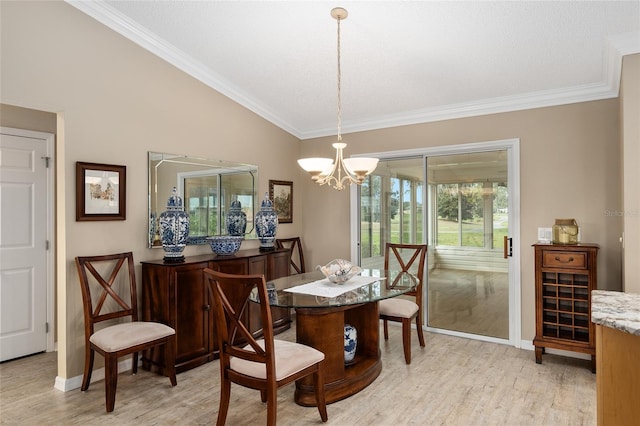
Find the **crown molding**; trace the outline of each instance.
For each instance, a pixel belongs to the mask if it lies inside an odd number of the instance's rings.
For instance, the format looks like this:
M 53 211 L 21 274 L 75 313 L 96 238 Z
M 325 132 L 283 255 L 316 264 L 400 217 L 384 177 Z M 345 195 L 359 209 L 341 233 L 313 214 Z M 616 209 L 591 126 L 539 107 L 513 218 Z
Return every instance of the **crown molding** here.
M 559 89 L 555 90 L 534 92 L 525 94 L 481 100 L 477 102 L 454 104 L 435 108 L 409 111 L 391 115 L 375 117 L 361 121 L 344 121 L 341 126 L 343 134 L 454 119 L 561 105 L 614 98 L 619 96 L 620 81 L 623 56 L 640 53 L 640 32 L 631 32 L 609 37 L 606 41 L 603 56 L 603 71 L 602 82 Z M 299 136 L 302 140 L 313 138 L 335 135 L 335 128 L 328 128 L 305 132 Z
M 208 86 L 291 134 L 296 135 L 300 133 L 298 129 L 285 122 L 267 108 L 254 100 L 242 90 L 220 76 L 212 70 L 174 46 L 152 34 L 136 23 L 107 4 L 97 1 L 75 0 L 65 0 L 65 2 L 130 40 Z
M 431 122 L 568 104 L 618 97 L 623 56 L 640 52 L 640 32 L 632 32 L 614 36 L 607 39 L 603 56 L 603 73 L 601 82 L 553 90 L 528 93 L 520 95 L 486 99 L 474 102 L 447 105 L 435 108 L 409 111 L 357 121 L 346 121 L 342 123 L 342 133 L 350 133 Z M 235 86 L 202 64 L 169 43 L 156 37 L 105 3 L 92 1 L 66 0 L 67 3 L 181 70 L 287 132 L 302 140 L 335 135 L 335 127 L 305 130 L 299 129 L 284 120 L 268 108 L 253 99 L 241 89 Z
M 342 121 L 342 134 L 379 129 L 478 116 L 560 105 L 612 98 L 617 96 L 617 91 L 604 84 L 590 84 L 549 91 L 540 91 L 526 94 L 479 100 L 481 101 L 448 105 L 434 108 L 409 111 L 391 115 L 375 117 L 361 121 Z M 327 136 L 335 134 L 335 129 L 323 129 L 303 133 L 300 139 L 306 139 Z

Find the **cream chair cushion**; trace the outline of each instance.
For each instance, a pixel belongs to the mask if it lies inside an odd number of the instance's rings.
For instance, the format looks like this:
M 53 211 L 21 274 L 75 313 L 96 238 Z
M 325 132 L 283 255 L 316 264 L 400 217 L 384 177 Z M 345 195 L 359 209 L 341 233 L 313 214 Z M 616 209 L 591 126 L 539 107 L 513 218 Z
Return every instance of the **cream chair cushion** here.
M 308 346 L 293 342 L 274 339 L 276 380 L 280 380 L 306 368 L 324 359 L 324 353 Z M 230 357 L 230 368 L 239 373 L 249 376 L 262 379 L 266 379 L 266 365 L 263 363 L 259 363 L 242 359 L 235 357 Z M 264 338 L 256 341 L 260 347 L 264 348 Z M 254 351 L 249 344 L 242 349 Z
M 153 322 L 128 322 L 107 327 L 95 332 L 89 339 L 92 343 L 106 352 L 114 352 L 140 344 L 145 343 L 171 335 L 175 334 L 174 329 L 164 324 Z
M 412 318 L 414 314 L 418 311 L 419 307 L 415 302 L 409 300 L 398 298 L 392 298 L 390 299 L 386 299 L 379 302 L 379 311 L 380 315 L 384 315 L 388 316 L 406 318 Z

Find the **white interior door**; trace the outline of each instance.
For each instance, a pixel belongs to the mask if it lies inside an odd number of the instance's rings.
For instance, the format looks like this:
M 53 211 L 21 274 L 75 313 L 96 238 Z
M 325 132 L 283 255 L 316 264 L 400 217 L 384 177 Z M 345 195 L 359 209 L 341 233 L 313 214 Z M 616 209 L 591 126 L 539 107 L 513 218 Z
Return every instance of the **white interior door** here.
M 49 205 L 47 159 L 52 139 L 51 135 L 2 128 L 0 147 L 0 361 L 6 360 L 47 350 L 48 299 L 51 295 L 49 284 L 51 278 L 48 265 L 48 225 Z M 44 135 L 31 137 L 24 134 Z

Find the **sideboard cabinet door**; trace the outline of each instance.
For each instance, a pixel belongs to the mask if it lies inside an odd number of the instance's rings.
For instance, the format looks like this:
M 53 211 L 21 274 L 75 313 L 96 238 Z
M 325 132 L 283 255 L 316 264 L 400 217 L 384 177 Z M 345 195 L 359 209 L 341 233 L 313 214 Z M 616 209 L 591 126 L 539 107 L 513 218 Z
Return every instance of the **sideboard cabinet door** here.
M 229 274 L 242 275 L 246 275 L 249 271 L 248 267 L 248 263 L 246 258 L 230 258 L 226 259 L 220 258 L 216 258 L 209 263 L 208 267 L 213 270 L 220 272 Z
M 176 330 L 176 367 L 178 373 L 212 360 L 216 345 L 215 339 L 212 333 L 213 327 L 213 318 L 210 301 L 203 277 L 202 270 L 208 266 L 207 262 L 167 266 L 143 263 L 142 269 L 143 293 L 143 319 L 147 321 L 155 321 L 165 323 Z M 144 355 L 163 365 L 163 356 L 161 351 L 155 351 L 151 356 L 150 352 Z
M 176 363 L 193 362 L 197 359 L 201 360 L 198 364 L 213 360 L 212 353 L 217 351 L 217 342 L 211 332 L 213 328 L 213 313 L 211 307 L 211 302 L 202 271 L 204 264 L 195 264 L 182 267 L 175 268 L 176 282 L 180 284 L 176 286 L 176 315 L 178 319 L 176 331 L 178 337 L 176 359 Z

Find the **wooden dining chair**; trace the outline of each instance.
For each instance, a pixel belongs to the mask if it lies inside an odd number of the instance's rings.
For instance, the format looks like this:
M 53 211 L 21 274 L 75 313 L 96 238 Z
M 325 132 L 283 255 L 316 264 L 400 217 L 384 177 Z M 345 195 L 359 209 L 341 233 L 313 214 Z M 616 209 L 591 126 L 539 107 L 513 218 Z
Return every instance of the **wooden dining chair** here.
M 300 237 L 294 237 L 288 238 L 276 239 L 276 244 L 277 248 L 285 248 L 290 249 L 290 264 L 292 269 L 292 273 L 299 274 L 306 272 L 303 251 Z
M 105 358 L 105 378 L 106 412 L 112 412 L 114 408 L 118 371 L 118 358 L 132 353 L 132 373 L 136 375 L 138 364 L 138 352 L 163 346 L 165 357 L 164 373 L 169 377 L 172 386 L 176 386 L 175 360 L 176 346 L 174 329 L 160 323 L 138 321 L 137 297 L 133 257 L 131 252 L 117 254 L 75 257 L 75 261 L 80 280 L 83 301 L 85 330 L 85 362 L 83 379 L 81 390 L 85 392 L 89 388 L 93 367 L 95 351 Z M 120 318 L 129 319 L 129 322 L 124 322 L 99 328 L 95 325 L 101 322 Z
M 422 325 L 423 300 L 422 293 L 427 245 L 421 244 L 399 244 L 387 243 L 385 249 L 385 256 L 384 269 L 398 271 L 397 276 L 387 278 L 394 281 L 386 284 L 392 287 L 398 285 L 401 279 L 406 279 L 407 277 L 415 283 L 415 289 L 405 294 L 414 297 L 416 302 L 399 297 L 379 301 L 379 309 L 380 317 L 383 321 L 384 337 L 388 341 L 388 321 L 402 322 L 402 335 L 405 360 L 407 364 L 411 364 L 411 323 L 414 317 L 416 321 L 416 326 L 420 347 L 425 347 Z
M 220 358 L 221 388 L 217 425 L 221 426 L 225 424 L 230 400 L 231 382 L 260 391 L 262 401 L 267 403 L 267 425 L 275 426 L 277 410 L 277 389 L 309 375 L 313 375 L 317 407 L 323 422 L 327 422 L 327 417 L 324 388 L 324 353 L 308 346 L 293 342 L 274 339 L 272 319 L 264 275 L 232 275 L 205 269 L 204 273 L 208 283 L 208 291 L 213 300 L 214 315 Z M 263 338 L 256 340 L 246 322 L 248 306 L 251 292 L 256 290 L 259 297 L 260 314 L 263 326 Z

